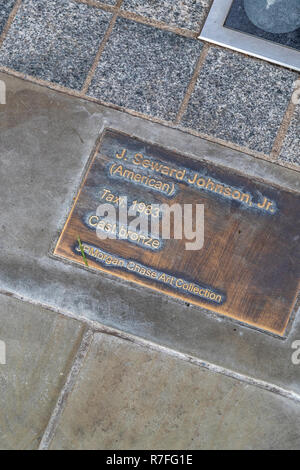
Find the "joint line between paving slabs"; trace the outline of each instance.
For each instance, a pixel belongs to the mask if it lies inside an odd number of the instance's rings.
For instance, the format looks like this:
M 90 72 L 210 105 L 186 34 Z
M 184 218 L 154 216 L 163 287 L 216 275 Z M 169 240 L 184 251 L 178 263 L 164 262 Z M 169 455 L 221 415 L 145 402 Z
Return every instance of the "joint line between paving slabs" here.
M 47 450 L 50 446 L 65 408 L 69 397 L 72 392 L 77 380 L 78 376 L 86 358 L 92 343 L 94 333 L 89 327 L 84 334 L 65 384 L 62 389 L 47 426 L 45 430 L 39 446 L 39 450 Z
M 17 0 L 9 16 L 1 35 L 0 36 L 0 49 L 2 45 L 9 30 L 11 25 L 15 18 L 20 7 L 22 3 L 22 0 Z
M 101 43 L 99 48 L 92 66 L 88 74 L 84 84 L 81 91 L 81 96 L 85 96 L 91 83 L 102 54 L 111 34 L 119 13 L 123 0 L 118 0 L 115 12 L 110 22 L 109 26 Z
M 206 58 L 210 47 L 208 44 L 204 44 L 203 48 L 199 57 L 192 77 L 189 84 L 185 95 L 183 99 L 182 103 L 178 112 L 175 120 L 175 124 L 179 124 L 187 108 L 190 99 L 195 87 L 198 76 Z
M 64 311 L 51 305 L 43 303 L 10 291 L 0 289 L 0 295 L 6 296 L 44 308 L 50 311 L 63 316 L 80 322 L 86 325 L 87 329 L 84 335 L 74 361 L 66 383 L 60 395 L 61 398 L 64 390 L 68 388 L 68 396 L 71 392 L 73 387 L 67 386 L 70 381 L 72 370 L 74 375 L 73 381 L 74 385 L 91 345 L 94 334 L 101 333 L 114 336 L 154 351 L 162 352 L 197 366 L 231 378 L 281 396 L 289 399 L 300 404 L 300 394 L 273 384 L 220 366 L 190 355 L 153 342 L 123 331 L 101 324 L 100 322 L 83 317 L 79 318 L 74 314 L 68 311 Z M 56 406 L 42 439 L 39 447 L 46 446 L 46 438 L 50 436 L 49 431 L 54 430 L 53 423 L 51 429 L 50 425 L 54 420 L 57 415 L 57 409 L 60 402 L 58 399 Z M 75 374 L 76 359 L 80 366 L 78 372 Z M 62 415 L 63 410 L 60 410 L 58 418 Z M 79 358 L 80 350 L 83 357 Z
M 294 114 L 296 110 L 297 105 L 293 103 L 293 98 L 292 96 L 290 101 L 278 132 L 271 152 L 270 155 L 273 159 L 277 160 L 278 159 L 286 137 Z M 298 79 L 299 80 L 300 79 L 300 75 L 299 74 Z
M 157 20 L 153 18 L 147 17 L 133 12 L 120 9 L 119 14 L 120 17 L 133 21 L 150 26 L 155 27 L 158 29 L 169 31 L 181 36 L 189 38 L 193 38 L 196 40 L 198 40 L 199 33 L 176 26 L 163 22 Z

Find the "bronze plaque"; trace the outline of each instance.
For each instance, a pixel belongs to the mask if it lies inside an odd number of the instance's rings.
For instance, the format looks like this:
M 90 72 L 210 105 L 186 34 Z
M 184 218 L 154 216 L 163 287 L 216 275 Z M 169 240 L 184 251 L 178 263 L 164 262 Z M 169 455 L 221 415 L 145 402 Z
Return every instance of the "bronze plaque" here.
M 54 255 L 85 265 L 92 269 L 109 273 L 229 317 L 260 329 L 284 336 L 295 307 L 299 290 L 299 229 L 300 195 L 270 185 L 256 179 L 250 179 L 237 172 L 199 160 L 195 160 L 112 130 L 106 130 L 98 144 L 67 221 L 54 251 Z M 174 238 L 154 237 L 139 229 L 131 230 L 117 218 L 117 223 L 107 220 L 111 213 L 98 211 L 105 204 L 115 208 L 116 215 L 130 207 L 134 207 L 138 216 L 162 222 L 161 205 L 190 205 L 197 214 L 195 204 L 204 205 L 204 243 L 200 249 L 187 249 L 187 238 Z M 171 217 L 171 236 L 175 219 Z

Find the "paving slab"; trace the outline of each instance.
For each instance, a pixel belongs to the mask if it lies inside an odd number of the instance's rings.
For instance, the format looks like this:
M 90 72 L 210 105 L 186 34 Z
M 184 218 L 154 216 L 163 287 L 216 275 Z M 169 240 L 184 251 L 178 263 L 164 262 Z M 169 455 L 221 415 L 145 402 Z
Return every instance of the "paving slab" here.
M 222 449 L 239 449 L 243 450 L 260 449 L 300 449 L 300 406 L 273 394 L 205 370 L 159 352 L 152 351 L 112 336 L 97 334 L 91 347 L 58 425 L 50 448 L 54 450 L 85 449 L 117 450 L 122 449 L 138 450 L 147 449 L 157 450 Z
M 293 84 L 297 78 L 297 73 L 265 62 L 247 57 L 237 53 L 217 48 L 211 48 L 201 69 L 192 95 L 182 121 L 182 125 L 197 129 L 199 131 L 266 154 L 270 153 L 280 126 L 293 92 Z
M 96 141 L 104 128 L 109 127 L 178 152 L 186 156 L 221 165 L 299 193 L 300 187 L 299 173 L 191 135 L 102 106 L 62 94 L 1 73 L 0 78 L 7 82 L 7 105 L 0 108 L 1 154 L 1 178 L 0 195 L 3 207 L 10 209 L 2 211 L 0 225 L 2 245 L 0 264 L 0 289 L 53 307 L 63 312 L 100 323 L 195 357 L 229 371 L 280 387 L 286 391 L 300 394 L 300 367 L 292 362 L 293 342 L 300 339 L 300 317 L 297 313 L 287 338 L 283 340 L 229 321 L 202 308 L 194 307 L 125 281 L 116 280 L 108 274 L 94 272 L 54 258 L 51 254 L 69 213 Z
M 122 9 L 139 15 L 175 26 L 197 32 L 199 32 L 202 24 L 207 16 L 211 0 L 153 0 L 124 0 L 122 4 Z
M 22 4 L 4 41 L 0 54 L 0 64 L 9 67 L 19 72 L 77 90 L 81 89 L 92 65 L 102 40 L 109 25 L 112 14 L 95 7 L 69 0 L 55 0 L 50 2 L 46 0 L 25 0 Z
M 291 164 L 300 165 L 300 105 L 298 105 L 292 118 L 289 129 L 281 150 L 280 157 L 279 157 L 282 162 Z
M 186 92 L 203 45 L 200 41 L 179 36 L 171 32 L 160 30 L 153 27 L 122 18 L 118 18 L 104 50 L 87 94 L 92 97 L 159 118 L 170 120 L 175 119 Z
M 64 317 L 37 306 L 6 296 L 0 295 L 0 340 L 6 343 L 6 360 L 0 364 L 0 450 L 37 449 L 42 436 L 50 418 L 61 388 L 65 382 L 82 337 L 83 328 L 81 323 Z

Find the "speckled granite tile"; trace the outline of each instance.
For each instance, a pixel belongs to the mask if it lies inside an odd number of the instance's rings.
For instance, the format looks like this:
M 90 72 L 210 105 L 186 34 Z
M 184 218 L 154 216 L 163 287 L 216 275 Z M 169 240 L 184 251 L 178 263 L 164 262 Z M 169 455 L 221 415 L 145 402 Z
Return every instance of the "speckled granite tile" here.
M 198 41 L 184 37 L 146 25 L 122 18 L 118 18 L 112 33 L 103 53 L 90 87 L 88 91 L 88 95 L 120 106 L 167 120 L 175 119 L 191 78 L 203 45 Z
M 0 0 L 0 35 L 1 35 L 9 16 L 13 8 L 16 1 L 17 0 Z
M 32 76 L 78 90 L 82 87 L 109 24 L 112 14 L 108 12 L 69 0 L 38 0 L 25 0 L 11 27 L 0 52 L 0 64 Z
M 159 21 L 175 26 L 195 31 L 199 31 L 208 13 L 211 0 L 123 0 L 122 9 Z
M 300 166 L 300 105 L 298 105 L 291 123 L 286 137 L 280 154 L 280 160 L 286 163 L 294 164 Z
M 266 154 L 270 153 L 293 91 L 293 83 L 297 77 L 296 73 L 261 61 L 248 58 L 240 54 L 219 49 L 211 48 L 200 72 L 196 85 L 185 114 L 182 120 L 182 125 L 202 132 Z

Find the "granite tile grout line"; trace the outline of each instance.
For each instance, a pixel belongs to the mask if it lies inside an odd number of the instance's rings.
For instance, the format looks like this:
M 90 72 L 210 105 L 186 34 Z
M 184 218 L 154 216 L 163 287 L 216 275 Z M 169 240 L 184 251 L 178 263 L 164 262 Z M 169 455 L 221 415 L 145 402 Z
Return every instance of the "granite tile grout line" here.
M 293 103 L 293 96 L 292 96 L 289 104 L 276 137 L 272 150 L 270 154 L 275 160 L 279 158 L 280 154 L 282 148 L 290 126 L 292 120 L 296 110 L 297 105 Z M 300 75 L 299 74 L 298 79 L 300 79 Z
M 0 36 L 0 48 L 1 48 L 7 34 L 9 30 L 11 25 L 15 18 L 21 5 L 23 0 L 16 0 L 16 2 L 8 18 L 1 35 Z
M 198 367 L 220 375 L 225 376 L 243 383 L 269 392 L 300 404 L 300 394 L 266 381 L 261 380 L 209 362 L 192 355 L 175 350 L 170 347 L 161 345 L 152 341 L 120 330 L 116 328 L 107 326 L 96 321 L 88 319 L 84 317 L 79 317 L 68 311 L 63 311 L 50 305 L 25 297 L 13 292 L 5 291 L 0 288 L 0 294 L 9 297 L 46 309 L 52 312 L 77 321 L 86 325 L 86 331 L 70 371 L 75 375 L 75 362 L 82 365 L 91 344 L 94 334 L 100 333 L 113 336 L 149 350 L 162 353 Z M 69 378 L 73 380 L 70 373 L 61 393 L 48 424 L 40 445 L 46 445 L 50 431 L 57 424 L 59 416 L 61 416 L 63 410 L 59 410 L 58 403 L 64 408 L 66 400 L 61 401 L 61 399 L 66 397 L 66 393 L 70 394 Z
M 101 1 L 93 0 L 73 0 L 74 2 L 84 4 L 92 7 L 97 8 L 110 12 L 115 12 L 117 7 L 114 5 L 102 3 Z
M 119 16 L 138 22 L 152 26 L 156 27 L 159 29 L 167 30 L 183 36 L 188 38 L 192 38 L 197 40 L 203 28 L 206 18 L 202 21 L 198 30 L 194 30 L 182 28 L 178 26 L 172 25 L 166 22 L 163 22 L 147 16 L 129 11 L 120 9 Z M 212 6 L 214 0 L 209 0 L 210 4 L 206 16 L 207 17 Z
M 77 378 L 88 354 L 93 338 L 94 334 L 91 329 L 87 328 L 83 336 L 72 365 L 66 381 L 61 391 L 46 428 L 41 439 L 38 450 L 47 450 L 51 443 L 62 415 L 66 406 L 69 397 L 72 392 L 77 380 Z
M 108 28 L 100 45 L 92 66 L 88 73 L 85 81 L 80 93 L 80 94 L 83 98 L 86 94 L 90 85 L 100 60 L 102 54 L 111 34 L 114 26 L 118 17 L 119 11 L 123 2 L 123 0 L 118 0 L 115 8 L 115 12 L 111 20 Z
M 292 164 L 285 162 L 283 163 L 279 161 L 279 157 L 283 144 L 288 132 L 290 124 L 294 115 L 296 109 L 296 105 L 293 105 L 292 96 L 275 138 L 272 149 L 268 155 L 258 152 L 252 152 L 250 148 L 247 152 L 244 150 L 240 150 L 249 154 L 258 158 L 264 159 L 271 162 L 279 165 L 296 171 L 300 171 L 300 165 Z M 246 53 L 241 52 L 233 50 L 227 47 L 224 47 L 218 44 L 210 43 L 203 40 L 201 41 L 216 49 L 224 50 L 229 51 L 259 62 L 265 62 L 274 65 L 270 62 L 256 57 L 250 56 Z M 243 147 L 233 147 L 236 145 L 231 142 L 233 148 L 237 149 L 246 149 Z M 276 66 L 280 68 L 288 70 L 292 72 L 296 72 L 279 65 Z M 221 143 L 222 139 L 215 138 L 217 143 Z M 193 129 L 190 129 L 194 135 Z
M 281 126 L 278 131 L 273 147 L 269 155 L 254 151 L 246 147 L 242 147 L 231 142 L 224 141 L 215 137 L 211 136 L 189 129 L 194 135 L 205 138 L 214 142 L 224 144 L 229 147 L 249 154 L 258 158 L 261 158 L 274 163 L 278 163 L 283 166 L 300 172 L 298 165 L 283 163 L 278 162 L 279 154 L 287 134 L 289 126 L 296 108 L 291 102 L 283 119 Z M 120 0 L 116 5 L 111 7 L 111 11 L 116 11 L 116 16 L 114 25 L 117 17 L 121 17 L 160 29 L 169 31 L 179 35 L 197 40 L 200 33 L 173 26 L 163 22 L 120 9 L 124 0 Z M 200 57 L 195 69 L 194 74 L 188 87 L 187 91 L 177 115 L 174 121 L 175 125 L 179 124 L 188 105 L 188 103 L 196 84 L 197 78 L 203 65 L 208 52 L 212 44 L 205 41 L 201 41 L 205 44 L 202 53 L 201 51 Z M 89 73 L 91 76 L 87 87 L 83 87 L 82 91 L 86 90 L 81 96 L 86 97 L 86 93 L 91 82 L 96 69 L 108 39 L 102 41 L 105 43 L 102 49 L 96 64 Z M 75 1 L 92 5 L 102 7 L 97 1 L 89 0 L 75 0 Z M 151 116 L 146 115 L 137 112 L 137 116 L 152 120 Z M 96 101 L 100 103 L 112 107 L 113 103 L 107 103 L 100 100 Z M 128 112 L 132 111 L 121 107 L 115 109 L 124 110 Z M 168 123 L 173 121 L 164 121 L 156 120 L 153 122 L 161 122 Z M 254 60 L 259 60 L 245 54 L 241 54 Z M 214 45 L 215 48 L 225 49 L 218 45 Z M 201 24 L 200 32 L 203 26 Z
M 122 1 L 120 6 L 114 5 L 108 5 L 96 0 L 73 0 L 78 3 L 82 3 L 98 8 L 113 12 L 118 11 L 118 16 L 127 19 L 155 27 L 159 29 L 166 30 L 173 32 L 184 37 L 192 38 L 197 40 L 198 37 L 202 29 L 203 25 L 200 26 L 199 31 L 195 31 L 183 28 L 168 24 L 169 23 L 159 21 L 155 19 L 151 18 L 132 12 L 121 9 L 123 1 Z
M 0 66 L 0 70 L 16 76 L 70 95 L 83 98 L 118 110 L 124 111 L 135 116 L 172 127 L 172 121 L 165 121 L 131 110 L 87 96 L 86 93 L 91 82 L 100 59 L 118 16 L 130 19 L 178 34 L 186 37 L 195 38 L 195 34 L 190 31 L 170 26 L 152 19 L 150 23 L 148 18 L 120 10 L 124 0 L 120 0 L 114 5 L 106 5 L 96 0 L 73 0 L 77 3 L 81 3 L 96 7 L 114 13 L 112 20 L 99 49 L 93 65 L 88 74 L 84 86 L 80 92 L 49 82 L 44 81 Z M 289 107 L 283 120 L 281 127 L 278 132 L 272 150 L 269 155 L 259 152 L 253 151 L 246 147 L 242 147 L 229 141 L 225 141 L 216 137 L 199 132 L 191 128 L 179 127 L 179 129 L 191 134 L 242 152 L 296 171 L 300 171 L 299 165 L 284 162 L 280 162 L 278 157 L 288 131 L 289 125 L 292 119 L 295 108 L 290 102 Z M 0 48 L 15 17 L 23 0 L 17 0 L 15 5 L 11 13 L 0 38 Z M 188 104 L 188 98 L 185 97 L 177 116 L 174 122 L 177 129 L 184 112 L 184 106 Z M 211 47 L 211 44 L 203 41 L 204 46 Z M 217 48 L 224 49 L 221 46 L 213 45 Z M 201 68 L 199 67 L 198 75 Z M 193 88 L 191 82 L 190 87 Z
M 187 38 L 198 40 L 199 33 L 182 28 L 170 25 L 167 23 L 161 22 L 157 20 L 140 15 L 120 9 L 119 16 L 126 19 L 154 27 L 158 29 L 165 30 L 169 31 Z
M 258 158 L 264 159 L 273 163 L 279 164 L 279 165 L 296 171 L 300 171 L 300 165 L 290 164 L 286 162 L 282 163 L 279 161 L 279 157 L 283 144 L 288 132 L 290 124 L 294 115 L 296 109 L 296 105 L 293 105 L 292 96 L 280 126 L 276 135 L 272 149 L 268 155 L 259 152 L 249 153 L 250 148 L 247 152 L 243 149 L 242 151 L 249 154 Z M 208 45 L 214 48 L 222 50 L 226 50 L 243 56 L 256 61 L 262 62 L 266 62 L 273 65 L 275 65 L 267 60 L 265 60 L 251 56 L 246 53 L 241 52 L 233 50 L 227 47 L 224 47 L 218 44 L 210 43 L 206 41 L 202 40 L 203 43 Z M 295 71 L 279 65 L 277 67 L 295 72 Z M 217 143 L 221 143 L 222 139 L 219 140 L 215 138 Z M 243 147 L 237 146 L 236 148 L 242 149 Z M 230 143 L 234 146 L 236 144 Z M 300 78 L 300 75 L 297 77 Z
M 193 92 L 201 69 L 204 63 L 210 48 L 210 44 L 204 44 L 203 48 L 198 59 L 193 75 L 188 86 L 185 94 L 174 122 L 175 124 L 179 124 L 187 108 L 190 99 Z
M 284 168 L 287 168 L 300 173 L 300 166 L 296 165 L 284 162 L 284 163 L 265 154 L 257 152 L 246 147 L 243 147 L 230 141 L 223 140 L 212 135 L 202 133 L 194 129 L 177 125 L 171 121 L 166 121 L 129 109 L 85 95 L 69 88 L 28 75 L 16 71 L 0 65 L 0 72 L 13 76 L 32 83 L 72 97 L 80 98 L 90 102 L 122 112 L 124 112 L 138 118 L 180 131 L 209 141 L 254 157 L 264 161 L 268 161 Z
M 111 34 L 116 21 L 118 17 L 120 17 L 134 21 L 143 24 L 158 28 L 159 29 L 168 31 L 188 38 L 197 40 L 199 33 L 172 26 L 165 23 L 150 19 L 146 17 L 122 10 L 121 9 L 122 4 L 124 0 L 119 0 L 115 6 L 110 7 L 109 11 L 115 12 L 108 29 L 102 41 L 92 67 L 91 67 L 81 91 L 82 97 L 85 97 L 94 75 L 102 54 L 108 41 Z M 92 0 L 74 0 L 79 3 L 83 3 L 101 8 L 103 7 Z M 204 44 L 205 47 L 208 44 Z

